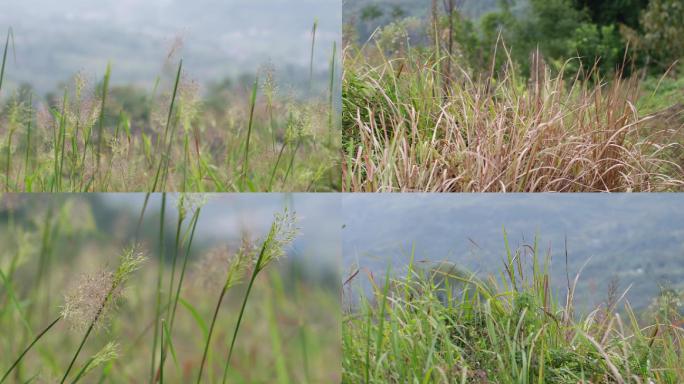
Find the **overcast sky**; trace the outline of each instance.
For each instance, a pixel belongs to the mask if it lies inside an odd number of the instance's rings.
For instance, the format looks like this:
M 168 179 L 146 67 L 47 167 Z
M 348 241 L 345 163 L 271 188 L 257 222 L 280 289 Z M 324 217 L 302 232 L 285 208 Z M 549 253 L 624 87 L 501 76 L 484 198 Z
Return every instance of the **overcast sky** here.
M 200 81 L 219 80 L 227 76 L 254 71 L 260 65 L 270 63 L 278 70 L 285 71 L 289 66 L 308 71 L 312 26 L 315 20 L 319 21 L 316 46 L 315 65 L 318 71 L 327 70 L 334 41 L 341 39 L 341 0 L 89 0 L 1 0 L 0 5 L 0 27 L 3 35 L 10 26 L 14 29 L 16 45 L 16 63 L 11 57 L 6 80 L 13 84 L 31 80 L 41 91 L 50 89 L 80 70 L 94 78 L 102 75 L 108 61 L 113 63 L 113 82 L 131 82 L 150 85 L 160 73 L 169 52 L 182 41 L 182 49 L 177 49 L 174 64 L 182 55 L 188 75 Z
M 294 256 L 303 258 L 316 264 L 337 269 L 341 266 L 341 201 L 339 195 L 329 194 L 308 194 L 254 193 L 248 194 L 230 193 L 206 194 L 207 202 L 201 213 L 196 232 L 197 240 L 210 242 L 235 244 L 239 242 L 243 233 L 249 233 L 255 238 L 260 238 L 267 234 L 275 214 L 282 213 L 285 208 L 296 214 L 298 227 L 300 231 L 290 250 Z M 138 217 L 145 198 L 145 193 L 122 193 L 120 194 L 101 194 L 103 200 L 113 205 L 130 210 L 132 217 Z M 150 198 L 148 216 L 159 210 L 161 203 L 161 194 L 152 194 Z M 167 211 L 168 223 L 176 223 L 175 208 Z M 178 194 L 169 194 L 167 201 L 174 208 L 178 200 Z

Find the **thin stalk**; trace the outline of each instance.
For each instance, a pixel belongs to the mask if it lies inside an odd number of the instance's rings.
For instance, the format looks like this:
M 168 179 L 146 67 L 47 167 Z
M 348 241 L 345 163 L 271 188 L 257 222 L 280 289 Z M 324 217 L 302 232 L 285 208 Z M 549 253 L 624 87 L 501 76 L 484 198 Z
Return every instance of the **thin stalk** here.
M 171 320 L 171 310 L 175 311 L 175 304 L 172 308 L 171 304 L 174 299 L 173 292 L 176 265 L 177 261 L 181 230 L 184 219 L 183 215 L 179 214 L 175 237 L 175 245 L 173 258 L 171 275 L 169 285 L 169 292 L 166 306 L 167 314 L 166 318 Z M 162 349 L 160 364 L 156 376 L 161 380 L 165 358 L 165 352 L 168 342 L 164 344 L 163 338 L 160 345 Z M 178 290 L 179 292 L 182 281 L 179 281 Z M 185 269 L 185 261 L 183 267 Z
M 183 176 L 183 180 L 182 185 L 181 192 L 185 193 L 187 190 L 187 171 L 189 164 L 188 136 L 184 134 L 184 145 Z
M 164 232 L 164 221 L 166 202 L 166 193 L 163 193 L 162 196 L 160 224 L 159 239 L 159 261 L 157 285 L 155 320 L 152 353 L 150 379 L 150 383 L 154 383 L 155 373 L 157 340 L 159 329 L 159 320 L 161 313 L 161 292 L 163 267 Z
M 80 380 L 85 374 L 88 368 L 92 363 L 95 359 L 92 357 L 88 359 L 88 360 L 81 368 L 75 377 L 74 380 L 72 380 L 71 384 L 75 384 L 79 382 Z
M 61 140 L 61 131 L 65 120 L 66 110 L 67 92 L 66 87 L 64 91 L 63 103 L 59 126 L 53 129 L 54 153 L 54 172 L 53 179 L 51 185 L 51 191 L 53 191 L 56 183 L 59 190 L 59 143 Z
M 333 51 L 330 66 L 329 93 L 329 116 L 328 123 L 329 133 L 328 137 L 329 145 L 332 146 L 333 137 L 333 133 L 334 127 L 333 128 L 334 108 L 333 100 L 334 88 L 335 84 L 334 80 L 337 49 L 336 42 L 333 42 Z
M 167 119 L 162 143 L 166 144 L 170 127 L 176 98 L 179 84 L 182 71 L 183 60 L 181 58 L 178 68 L 177 72 L 172 96 L 167 116 Z M 162 166 L 168 161 L 164 161 L 169 157 L 168 151 L 161 155 L 153 184 L 151 191 L 155 191 L 158 183 L 161 172 Z M 170 148 L 170 142 L 169 144 L 169 150 Z
M 286 183 L 286 181 L 294 165 L 295 157 L 298 150 L 301 144 L 302 139 L 299 135 L 298 140 L 296 146 L 294 150 L 290 159 L 289 165 L 283 180 L 283 187 L 285 187 Z
M 101 150 L 104 128 L 104 126 L 106 98 L 108 90 L 111 73 L 111 65 L 112 64 L 108 63 L 107 68 L 105 74 L 102 92 L 101 108 L 100 113 L 99 119 L 98 134 L 98 139 L 96 155 L 96 170 L 93 178 L 98 174 L 100 167 Z
M 181 232 L 182 226 L 184 220 L 184 216 L 180 212 L 178 217 L 174 243 L 174 250 L 172 262 L 172 267 L 170 279 L 169 284 L 169 291 L 167 301 L 167 319 L 170 318 L 171 304 L 173 297 L 173 291 L 175 276 L 176 265 L 179 252 Z
M 23 358 L 38 341 L 55 325 L 63 318 L 59 316 L 37 335 L 33 340 L 14 362 L 0 380 L 0 384 L 4 382 L 13 370 L 20 362 Z
M 244 153 L 244 157 L 242 171 L 242 177 L 240 185 L 240 191 L 244 191 L 244 186 L 247 174 L 249 171 L 249 166 L 248 162 L 249 158 L 249 151 L 251 135 L 253 124 L 253 120 L 256 101 L 257 90 L 258 84 L 258 75 L 254 82 L 250 102 L 250 115 L 248 125 L 248 130 L 246 144 Z
M 25 164 L 25 168 L 24 173 L 25 181 L 25 185 L 27 184 L 30 165 L 30 157 L 29 157 L 31 145 L 31 135 L 32 121 L 33 105 L 32 101 L 33 93 L 29 93 L 29 108 L 28 113 L 27 132 L 26 141 Z
M 186 248 L 185 256 L 178 283 L 172 308 L 170 301 L 167 308 L 171 310 L 169 315 L 170 317 L 168 332 L 169 336 L 170 337 L 174 323 L 177 306 L 180 296 L 180 292 L 184 278 L 190 251 L 197 223 L 199 216 L 200 208 L 198 208 L 193 215 L 190 223 L 191 229 L 187 247 Z M 157 371 L 156 377 L 160 378 L 161 374 L 161 370 L 164 364 L 167 355 L 163 354 L 160 362 L 160 366 Z M 164 352 L 169 344 L 168 341 L 164 346 Z
M 317 28 L 318 24 L 318 20 L 315 20 L 312 29 L 312 38 L 310 54 L 310 69 L 309 86 L 309 90 L 310 92 L 312 88 L 313 76 L 313 63 L 314 59 L 315 41 Z
M 203 356 L 201 361 L 200 368 L 196 383 L 200 384 L 209 348 L 219 310 L 224 297 L 228 289 L 228 284 L 224 284 L 214 311 L 207 338 L 204 349 Z
M 68 94 L 65 88 L 64 99 L 64 105 L 60 122 L 59 133 L 59 143 L 57 144 L 60 148 L 60 152 L 59 171 L 57 177 L 58 185 L 57 183 L 58 191 L 62 191 L 62 180 L 63 168 L 65 153 L 65 147 L 66 127 L 67 123 L 66 114 L 66 107 L 68 103 Z
M 161 384 L 163 384 L 164 380 L 164 371 L 163 366 L 164 366 L 163 362 L 165 359 L 164 337 L 164 333 L 165 319 L 162 319 L 161 322 L 162 324 L 160 338 L 160 350 L 161 362 L 159 368 L 159 378 Z
M 10 126 L 8 134 L 8 144 L 7 142 L 8 148 L 7 146 L 6 161 L 7 166 L 6 169 L 6 191 L 9 192 L 10 190 L 10 184 L 11 162 L 11 154 L 12 138 L 14 131 Z
M 181 269 L 181 272 L 178 283 L 172 311 L 171 312 L 169 332 L 173 327 L 177 305 L 180 297 L 180 292 L 181 288 L 184 278 L 187 267 L 187 264 L 195 232 L 196 227 L 198 220 L 200 214 L 201 208 L 197 208 L 191 220 L 192 226 L 186 249 L 183 265 Z
M 228 371 L 236 340 L 242 320 L 248 299 L 257 276 L 262 269 L 261 265 L 265 252 L 267 246 L 266 242 L 264 242 L 254 267 L 241 307 L 236 325 L 234 329 L 233 335 L 228 354 L 224 368 L 222 383 L 225 384 L 226 382 Z
M 269 192 L 271 191 L 273 182 L 275 175 L 277 169 L 282 157 L 284 150 L 286 146 L 287 145 L 283 144 L 279 152 L 277 159 L 270 176 L 269 183 L 267 190 Z
M 13 33 L 11 28 L 9 28 L 8 31 L 5 44 L 3 56 L 2 63 L 0 67 L 0 90 L 1 92 L 2 88 L 4 76 L 8 51 L 10 40 L 11 38 L 13 41 Z

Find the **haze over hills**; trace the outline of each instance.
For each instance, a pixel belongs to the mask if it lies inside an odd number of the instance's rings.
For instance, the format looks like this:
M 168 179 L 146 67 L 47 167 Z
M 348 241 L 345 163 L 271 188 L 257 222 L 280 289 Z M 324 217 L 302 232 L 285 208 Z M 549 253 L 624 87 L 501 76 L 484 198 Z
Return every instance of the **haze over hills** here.
M 102 75 L 109 60 L 113 64 L 113 83 L 134 83 L 149 87 L 160 73 L 170 51 L 174 49 L 178 51 L 173 63 L 182 55 L 187 75 L 202 82 L 253 72 L 260 66 L 268 63 L 289 76 L 308 77 L 311 31 L 314 20 L 319 20 L 315 59 L 315 69 L 322 74 L 328 70 L 333 41 L 340 41 L 340 0 L 198 0 L 190 2 L 179 0 L 106 0 L 95 2 L 84 0 L 68 0 L 57 2 L 49 0 L 4 0 L 0 6 L 0 30 L 14 29 L 16 46 L 16 64 L 10 56 L 7 80 L 11 84 L 29 82 L 40 92 L 47 92 L 80 70 L 91 77 Z
M 375 28 L 386 25 L 395 20 L 396 16 L 405 17 L 414 17 L 425 20 L 429 15 L 432 4 L 432 0 L 343 0 L 343 23 L 356 25 L 360 40 L 366 40 Z M 460 9 L 462 15 L 474 21 L 488 13 L 498 11 L 500 0 L 464 0 Z M 528 0 L 514 0 L 512 4 L 512 11 L 517 14 L 524 13 L 528 5 Z M 364 9 L 374 6 L 381 13 L 371 20 L 363 20 Z M 443 1 L 438 1 L 438 11 L 443 12 Z
M 606 297 L 607 287 L 611 280 L 618 279 L 623 290 L 632 285 L 628 297 L 634 306 L 644 307 L 661 287 L 671 285 L 683 288 L 684 274 L 684 197 L 675 195 L 538 195 L 495 195 L 451 196 L 386 196 L 382 198 L 361 195 L 345 196 L 343 202 L 343 258 L 347 271 L 355 262 L 380 274 L 390 261 L 396 273 L 408 264 L 411 247 L 415 245 L 416 260 L 451 261 L 466 269 L 484 275 L 500 272 L 504 255 L 503 227 L 507 232 L 511 247 L 532 243 L 536 234 L 543 254 L 550 249 L 552 282 L 562 295 L 565 291 L 564 239 L 568 241 L 568 272 L 571 277 L 587 262 L 579 283 L 578 296 L 584 305 L 598 303 Z
M 343 0 L 343 17 L 346 23 L 351 17 L 358 16 L 363 8 L 372 5 L 376 5 L 382 10 L 388 11 L 387 16 L 391 12 L 392 8 L 397 7 L 401 9 L 409 16 L 423 17 L 427 15 L 431 7 L 431 0 Z M 466 0 L 463 4 L 462 11 L 465 16 L 475 19 L 488 12 L 495 11 L 498 7 L 498 0 Z

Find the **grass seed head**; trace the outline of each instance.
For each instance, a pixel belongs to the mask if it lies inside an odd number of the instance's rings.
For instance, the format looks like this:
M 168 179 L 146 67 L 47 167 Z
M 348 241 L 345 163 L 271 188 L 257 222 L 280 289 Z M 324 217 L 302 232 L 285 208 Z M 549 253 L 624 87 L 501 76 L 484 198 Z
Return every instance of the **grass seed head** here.
M 297 220 L 295 213 L 286 209 L 283 213 L 277 214 L 268 234 L 262 244 L 262 250 L 263 254 L 260 262 L 257 266 L 258 270 L 266 267 L 269 263 L 278 259 L 285 255 L 285 247 L 289 245 L 296 237 L 299 233 L 299 229 L 296 225 Z
M 180 193 L 176 202 L 176 207 L 181 217 L 186 217 L 193 214 L 197 210 L 203 207 L 207 203 L 209 198 L 208 195 L 200 193 Z
M 63 318 L 69 322 L 74 329 L 83 329 L 89 327 L 92 323 L 97 329 L 106 326 L 108 319 L 115 309 L 122 297 L 124 284 L 141 265 L 145 259 L 144 255 L 134 247 L 130 247 L 122 254 L 118 268 L 114 271 L 102 270 L 92 274 L 86 274 L 81 277 L 75 287 L 65 296 L 61 314 Z
M 70 325 L 73 330 L 82 330 L 88 327 L 93 322 L 98 329 L 106 326 L 110 314 L 113 310 L 120 298 L 122 292 L 120 288 L 111 289 L 114 285 L 114 274 L 110 271 L 103 270 L 93 274 L 88 274 L 82 275 L 73 289 L 65 295 L 61 315 Z
M 117 359 L 119 356 L 119 345 L 115 342 L 109 342 L 98 352 L 93 356 L 91 361 L 85 370 L 84 375 L 96 368 L 110 361 Z

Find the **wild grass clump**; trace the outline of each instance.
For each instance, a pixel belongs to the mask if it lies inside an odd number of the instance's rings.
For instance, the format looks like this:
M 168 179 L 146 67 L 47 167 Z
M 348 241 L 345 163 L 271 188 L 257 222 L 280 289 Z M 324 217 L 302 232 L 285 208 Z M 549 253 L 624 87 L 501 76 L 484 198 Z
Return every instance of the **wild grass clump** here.
M 6 60 L 13 41 L 11 29 L 5 42 L 0 70 L 0 169 L 0 191 L 54 192 L 163 191 L 194 192 L 225 191 L 336 191 L 340 189 L 339 149 L 339 123 L 330 117 L 336 113 L 332 95 L 337 91 L 334 46 L 330 70 L 330 89 L 326 91 L 310 90 L 306 92 L 280 88 L 275 80 L 274 70 L 267 65 L 255 71 L 249 84 L 228 82 L 208 85 L 206 91 L 184 70 L 182 59 L 176 58 L 173 49 L 152 90 L 116 85 L 117 63 L 109 64 L 101 78 L 94 80 L 81 72 L 54 94 L 43 98 L 35 96 L 30 88 L 22 87 L 10 93 L 2 88 L 3 79 L 12 77 L 11 60 Z
M 565 292 L 553 291 L 548 272 L 548 258 L 544 262 L 535 243 L 512 253 L 508 248 L 500 275 L 482 279 L 459 270 L 453 264 L 443 263 L 434 268 L 420 268 L 411 261 L 403 278 L 388 274 L 384 282 L 369 273 L 371 293 L 347 298 L 353 304 L 343 318 L 343 383 L 349 383 L 594 383 L 678 383 L 684 380 L 684 339 L 682 293 L 666 292 L 640 315 L 630 305 L 625 293 L 611 294 L 604 304 L 587 313 L 576 313 L 574 292 L 580 275 L 567 279 Z
M 670 125 L 656 124 L 663 117 L 656 111 L 644 116 L 635 106 L 642 96 L 638 77 L 622 77 L 619 73 L 606 80 L 597 71 L 568 73 L 567 64 L 557 73 L 552 73 L 538 54 L 534 55 L 533 66 L 529 79 L 520 78 L 510 57 L 478 72 L 458 68 L 458 59 L 430 49 L 408 48 L 396 57 L 387 57 L 380 47 L 365 46 L 361 48 L 347 47 L 344 56 L 343 93 L 343 146 L 345 150 L 343 169 L 344 188 L 348 191 L 433 191 L 445 192 L 468 191 L 533 192 L 544 191 L 578 192 L 601 191 L 671 191 L 684 189 L 682 124 Z M 450 75 L 445 76 L 444 63 L 451 63 Z M 498 46 L 499 51 L 507 52 L 505 47 Z

